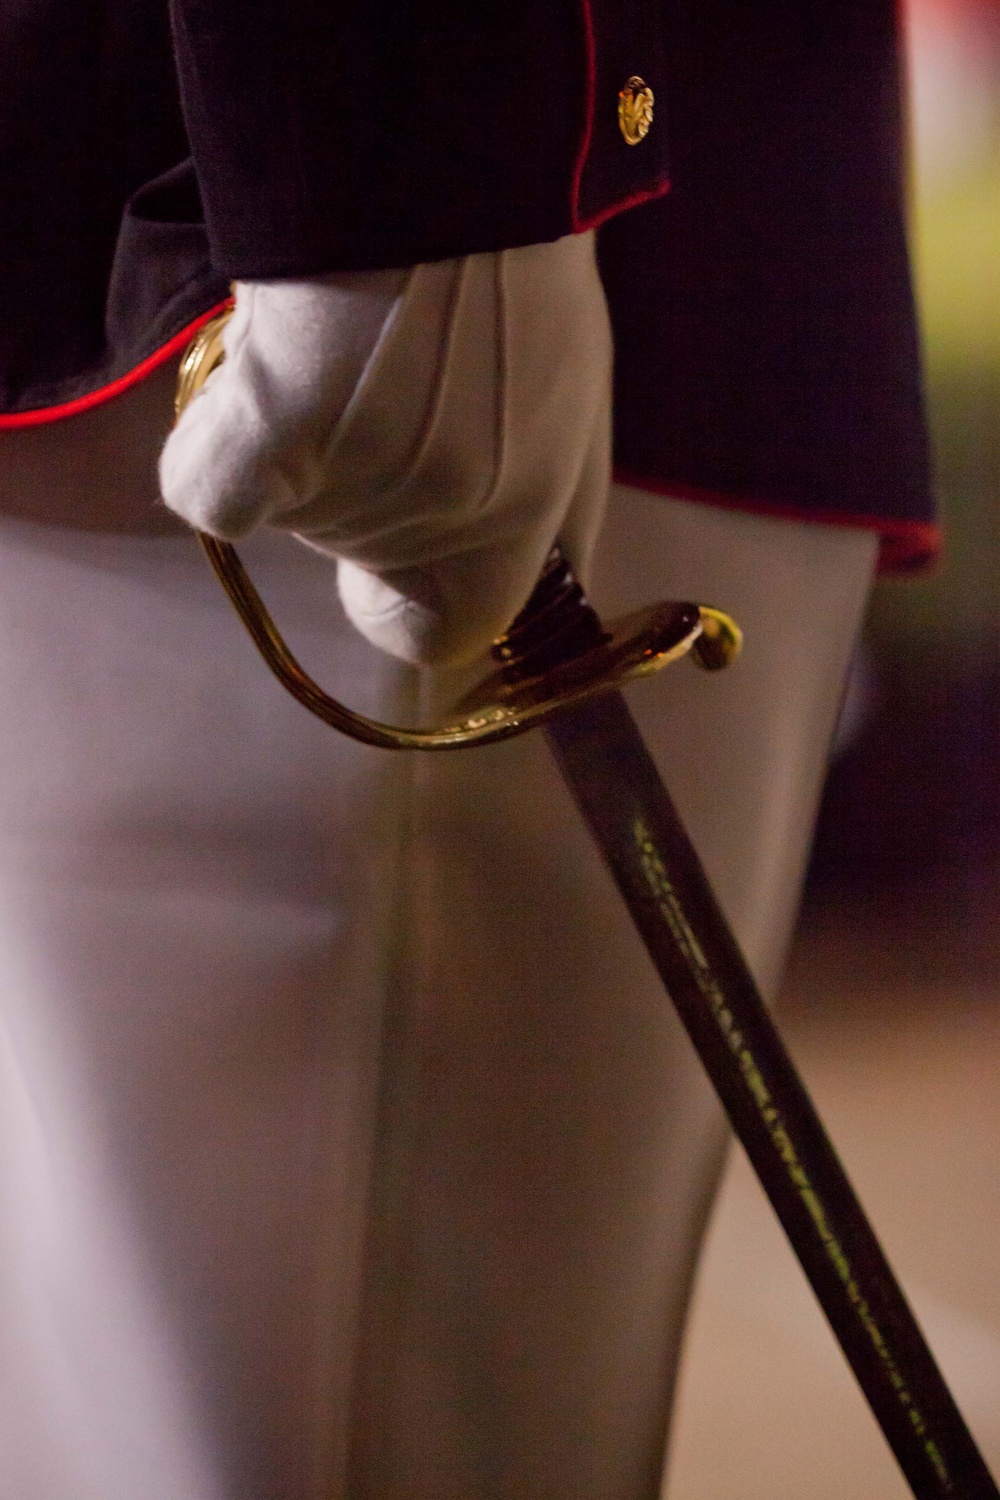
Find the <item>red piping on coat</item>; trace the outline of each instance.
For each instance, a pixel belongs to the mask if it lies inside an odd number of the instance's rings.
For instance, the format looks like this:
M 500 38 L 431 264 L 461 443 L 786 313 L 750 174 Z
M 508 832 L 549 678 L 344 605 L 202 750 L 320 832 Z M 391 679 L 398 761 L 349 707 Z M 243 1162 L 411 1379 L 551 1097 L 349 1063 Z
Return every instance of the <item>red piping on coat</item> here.
M 81 414 L 116 397 L 140 382 L 184 348 L 194 334 L 209 320 L 231 304 L 231 299 L 226 299 L 198 316 L 153 353 L 121 377 L 80 397 L 61 404 L 17 413 L 0 414 L 0 430 L 23 428 L 58 421 Z
M 627 198 L 612 204 L 587 219 L 574 221 L 574 232 L 584 232 L 596 228 L 611 218 L 643 203 L 663 196 L 670 191 L 671 183 L 670 178 L 665 175 L 648 188 L 639 190 Z
M 580 195 L 583 175 L 591 149 L 596 106 L 596 40 L 590 0 L 582 0 L 581 13 L 583 22 L 586 59 L 586 94 L 584 127 L 571 181 L 570 212 L 572 232 L 579 233 L 589 231 L 622 212 L 665 194 L 670 190 L 670 178 L 665 175 L 659 178 L 649 188 L 641 189 L 624 199 L 613 203 L 586 218 L 580 217 Z
M 878 531 L 880 538 L 878 573 L 884 574 L 923 568 L 936 561 L 942 550 L 943 540 L 940 527 L 936 523 L 801 508 L 764 501 L 730 492 L 717 492 L 680 483 L 674 484 L 648 478 L 629 471 L 616 468 L 613 476 L 616 482 L 682 501 L 707 504 L 723 509 L 785 520 Z
M 596 41 L 590 0 L 582 0 L 581 11 L 584 30 L 584 41 L 586 56 L 586 95 L 584 128 L 571 182 L 570 210 L 571 222 L 574 232 L 579 232 L 585 227 L 580 223 L 579 210 L 579 200 L 583 172 L 591 149 L 596 103 Z

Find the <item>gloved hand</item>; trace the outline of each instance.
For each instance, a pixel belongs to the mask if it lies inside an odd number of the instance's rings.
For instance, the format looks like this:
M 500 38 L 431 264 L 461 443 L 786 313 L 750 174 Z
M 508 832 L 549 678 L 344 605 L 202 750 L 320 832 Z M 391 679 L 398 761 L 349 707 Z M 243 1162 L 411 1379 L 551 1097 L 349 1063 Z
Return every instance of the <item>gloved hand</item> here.
M 166 504 L 193 526 L 234 541 L 263 523 L 279 526 L 338 559 L 338 585 L 349 618 L 374 644 L 408 661 L 429 664 L 466 662 L 486 648 L 525 603 L 556 535 L 579 572 L 585 569 L 600 522 L 609 480 L 611 342 L 606 307 L 594 259 L 592 233 L 555 242 L 416 266 L 409 272 L 345 273 L 306 280 L 237 284 L 235 310 L 224 335 L 226 359 L 183 415 L 163 450 L 159 474 Z

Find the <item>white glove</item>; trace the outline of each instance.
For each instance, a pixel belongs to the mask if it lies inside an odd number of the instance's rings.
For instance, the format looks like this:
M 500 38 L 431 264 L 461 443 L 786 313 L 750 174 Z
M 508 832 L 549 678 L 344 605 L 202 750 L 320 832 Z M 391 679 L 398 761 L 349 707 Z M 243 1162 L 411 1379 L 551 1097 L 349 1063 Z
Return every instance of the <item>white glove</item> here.
M 184 414 L 164 448 L 159 473 L 165 502 L 191 525 L 234 541 L 264 522 L 288 529 L 315 548 L 337 557 L 340 595 L 352 622 L 376 645 L 408 661 L 429 664 L 465 662 L 483 651 L 525 603 L 557 534 L 578 572 L 585 569 L 600 522 L 609 482 L 611 339 L 591 233 L 555 242 L 416 266 L 411 272 L 373 272 L 237 285 L 235 312 L 223 336 L 227 358 Z

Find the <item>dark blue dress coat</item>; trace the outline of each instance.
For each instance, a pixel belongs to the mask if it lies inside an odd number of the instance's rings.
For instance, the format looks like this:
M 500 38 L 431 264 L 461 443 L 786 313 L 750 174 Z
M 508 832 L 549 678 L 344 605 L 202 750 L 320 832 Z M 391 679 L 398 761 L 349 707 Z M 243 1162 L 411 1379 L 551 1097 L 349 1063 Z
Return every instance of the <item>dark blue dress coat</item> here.
M 0 0 L 0 427 L 56 419 L 110 396 L 172 354 L 201 317 L 226 297 L 229 280 L 395 265 L 551 239 L 600 224 L 599 253 L 617 342 L 616 463 L 620 475 L 654 490 L 772 513 L 877 527 L 889 566 L 919 562 L 935 541 L 905 228 L 896 0 L 482 0 L 295 0 L 141 0 Z M 649 133 L 631 145 L 619 123 L 619 95 L 636 76 L 654 93 Z

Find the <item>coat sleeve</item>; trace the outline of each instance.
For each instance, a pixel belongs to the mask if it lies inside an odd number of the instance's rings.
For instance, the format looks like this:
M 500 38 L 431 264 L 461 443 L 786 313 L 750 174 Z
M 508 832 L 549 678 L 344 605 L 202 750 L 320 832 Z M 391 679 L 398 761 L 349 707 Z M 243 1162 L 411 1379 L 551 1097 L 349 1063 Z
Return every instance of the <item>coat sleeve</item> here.
M 620 475 L 650 489 L 773 514 L 870 526 L 881 531 L 888 564 L 918 563 L 934 550 L 935 538 L 917 334 L 906 242 L 899 40 L 895 0 L 674 0 L 669 13 L 670 89 L 666 97 L 672 161 L 672 189 L 668 197 L 612 222 L 601 231 L 602 270 L 610 302 L 616 342 L 616 459 Z
M 617 96 L 632 74 L 665 83 L 660 0 L 440 0 L 295 0 L 172 0 L 173 32 L 184 112 L 201 190 L 213 261 L 225 274 L 247 278 L 410 264 L 458 254 L 556 239 L 666 189 L 666 134 L 658 128 L 634 150 L 623 139 L 617 124 Z
M 661 101 L 666 84 L 660 0 L 177 0 L 0 0 L 0 223 L 0 428 L 57 420 L 115 395 L 167 358 L 227 292 L 229 280 L 395 265 L 555 239 L 666 191 L 666 135 L 658 118 L 639 146 L 629 146 L 617 125 L 618 95 L 633 74 L 642 75 Z

